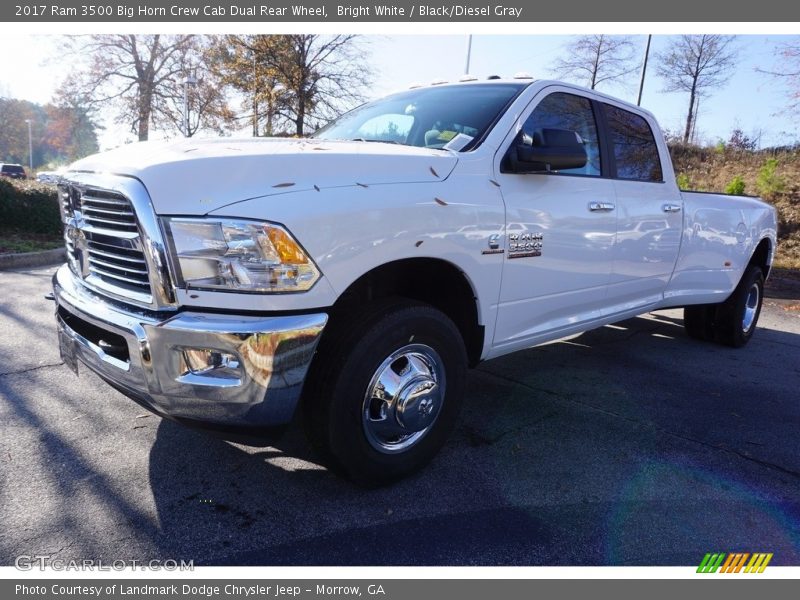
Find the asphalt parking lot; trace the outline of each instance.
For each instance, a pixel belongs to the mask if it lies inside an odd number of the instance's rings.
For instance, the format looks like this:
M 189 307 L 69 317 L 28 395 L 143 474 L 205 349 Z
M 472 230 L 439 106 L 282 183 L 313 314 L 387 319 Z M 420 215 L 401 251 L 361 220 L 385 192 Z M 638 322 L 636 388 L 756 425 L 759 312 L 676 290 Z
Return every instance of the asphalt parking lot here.
M 576 338 L 484 363 L 469 374 L 469 392 L 458 428 L 443 452 L 425 471 L 390 488 L 365 491 L 335 477 L 318 464 L 297 427 L 273 447 L 254 448 L 230 444 L 152 416 L 83 369 L 78 379 L 60 362 L 51 303 L 44 299 L 54 268 L 0 273 L 0 565 L 12 565 L 19 555 L 45 555 L 66 560 L 193 559 L 195 564 L 276 565 L 695 565 L 710 551 L 773 552 L 773 564 L 800 564 L 800 301 L 767 299 L 756 336 L 744 350 L 734 350 L 688 340 L 682 329 L 679 311 L 663 311 L 591 332 Z

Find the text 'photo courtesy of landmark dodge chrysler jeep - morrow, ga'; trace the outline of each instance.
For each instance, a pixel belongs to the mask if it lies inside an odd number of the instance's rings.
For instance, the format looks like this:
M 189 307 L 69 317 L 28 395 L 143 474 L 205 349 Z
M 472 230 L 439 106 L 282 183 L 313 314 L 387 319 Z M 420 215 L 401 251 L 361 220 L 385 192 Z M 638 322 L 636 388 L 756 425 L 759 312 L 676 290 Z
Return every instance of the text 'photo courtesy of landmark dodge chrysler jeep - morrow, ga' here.
M 662 132 L 649 112 L 593 91 L 556 82 L 519 79 L 459 82 L 412 89 L 360 106 L 306 139 L 189 140 L 134 144 L 75 162 L 59 184 L 69 262 L 54 275 L 60 347 L 66 365 L 84 364 L 115 388 L 161 416 L 217 432 L 231 440 L 265 443 L 269 432 L 299 417 L 322 461 L 363 485 L 387 483 L 417 470 L 436 454 L 453 428 L 465 390 L 466 368 L 479 362 L 658 309 L 683 306 L 689 336 L 739 347 L 753 335 L 776 245 L 776 211 L 756 198 L 679 191 Z

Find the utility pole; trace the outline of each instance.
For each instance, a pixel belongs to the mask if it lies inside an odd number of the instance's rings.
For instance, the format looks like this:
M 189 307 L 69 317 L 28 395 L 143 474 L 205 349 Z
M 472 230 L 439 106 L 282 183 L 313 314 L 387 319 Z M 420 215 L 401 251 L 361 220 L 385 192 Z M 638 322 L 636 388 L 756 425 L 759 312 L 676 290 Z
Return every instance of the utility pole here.
M 189 86 L 193 86 L 197 84 L 197 78 L 189 71 L 184 81 L 184 108 L 183 112 L 184 130 L 184 136 L 188 138 L 190 134 L 189 107 Z
M 257 66 L 257 55 L 254 48 L 253 50 L 253 137 L 258 137 L 258 121 L 259 117 L 258 112 L 258 89 Z
M 32 119 L 25 119 L 28 128 L 29 164 L 29 168 L 32 176 L 33 172 L 32 151 Z
M 652 36 L 650 33 L 647 37 L 647 40 L 645 52 L 641 70 L 640 83 L 637 102 L 637 106 L 641 106 L 641 102 L 646 72 L 651 41 Z

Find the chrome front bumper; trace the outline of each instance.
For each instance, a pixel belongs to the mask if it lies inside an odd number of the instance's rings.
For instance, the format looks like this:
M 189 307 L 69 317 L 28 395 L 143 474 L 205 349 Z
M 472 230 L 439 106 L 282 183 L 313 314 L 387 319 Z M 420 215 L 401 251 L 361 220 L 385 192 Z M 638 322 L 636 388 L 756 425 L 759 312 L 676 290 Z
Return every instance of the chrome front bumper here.
M 53 281 L 59 337 L 62 353 L 67 363 L 82 363 L 119 390 L 160 415 L 220 430 L 255 429 L 287 424 L 292 418 L 300 396 L 304 379 L 327 319 L 325 313 L 293 316 L 257 317 L 193 312 L 157 313 L 139 310 L 104 299 L 79 284 L 65 264 L 55 275 Z M 216 352 L 228 358 L 223 369 L 196 370 L 187 359 L 187 352 Z

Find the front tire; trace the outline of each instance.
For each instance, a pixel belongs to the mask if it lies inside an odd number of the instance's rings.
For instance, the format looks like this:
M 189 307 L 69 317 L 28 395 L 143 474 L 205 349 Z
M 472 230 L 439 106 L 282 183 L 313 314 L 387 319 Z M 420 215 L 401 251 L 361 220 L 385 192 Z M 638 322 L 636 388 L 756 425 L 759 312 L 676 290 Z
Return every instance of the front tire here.
M 373 486 L 390 483 L 417 471 L 430 461 L 441 448 L 455 425 L 464 391 L 467 362 L 465 347 L 460 332 L 445 314 L 430 306 L 405 300 L 390 300 L 374 304 L 358 314 L 338 317 L 321 342 L 304 394 L 304 419 L 310 441 L 331 466 L 362 485 Z

